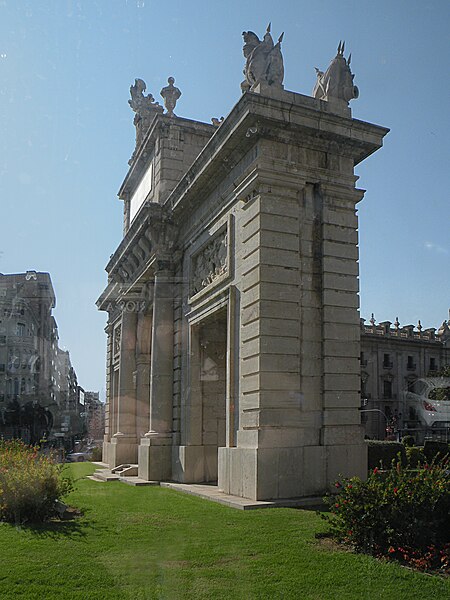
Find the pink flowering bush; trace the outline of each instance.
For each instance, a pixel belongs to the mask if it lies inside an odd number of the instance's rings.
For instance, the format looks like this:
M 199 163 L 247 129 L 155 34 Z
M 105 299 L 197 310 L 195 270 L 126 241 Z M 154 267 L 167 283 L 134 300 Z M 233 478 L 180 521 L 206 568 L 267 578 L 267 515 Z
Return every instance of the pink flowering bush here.
M 341 542 L 352 545 L 356 550 L 379 556 L 397 559 L 419 568 L 450 572 L 450 473 L 448 459 L 440 462 L 420 465 L 414 470 L 407 469 L 399 462 L 393 464 L 393 468 L 385 472 L 380 471 L 376 468 L 371 471 L 366 481 L 362 481 L 358 478 L 345 479 L 335 484 L 338 492 L 335 496 L 326 498 L 331 514 L 321 515 L 328 522 L 332 535 Z
M 56 464 L 50 457 L 39 454 L 37 448 L 28 446 L 18 440 L 4 441 L 0 439 L 0 520 L 17 523 L 34 522 L 43 522 L 56 514 L 55 510 L 56 502 L 70 492 L 72 488 L 71 480 L 61 476 L 61 466 Z

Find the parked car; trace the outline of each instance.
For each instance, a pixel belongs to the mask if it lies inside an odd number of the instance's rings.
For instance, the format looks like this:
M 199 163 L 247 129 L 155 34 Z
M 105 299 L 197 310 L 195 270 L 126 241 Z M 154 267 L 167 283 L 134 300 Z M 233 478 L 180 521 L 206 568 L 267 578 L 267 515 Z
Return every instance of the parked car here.
M 413 411 L 417 420 L 423 427 L 433 430 L 450 430 L 450 378 L 437 377 L 435 378 L 420 379 L 414 383 L 414 392 L 410 391 L 404 393 L 404 397 L 407 410 Z
M 70 453 L 66 455 L 66 462 L 81 462 L 90 461 L 91 459 L 91 453 L 87 451 L 83 452 L 78 452 Z

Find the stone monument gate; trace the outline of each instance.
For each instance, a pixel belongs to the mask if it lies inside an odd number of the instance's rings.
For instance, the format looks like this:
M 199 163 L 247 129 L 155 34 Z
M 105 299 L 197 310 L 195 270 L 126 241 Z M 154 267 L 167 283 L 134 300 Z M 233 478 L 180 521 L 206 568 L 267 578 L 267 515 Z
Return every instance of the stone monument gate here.
M 275 45 L 268 30 L 262 41 L 252 32 L 244 32 L 245 78 L 240 99 L 224 120 L 213 119 L 212 125 L 175 116 L 174 108 L 181 94 L 171 77 L 162 92 L 167 112 L 149 95 L 144 97 L 145 83 L 138 79 L 131 90 L 138 142 L 119 196 L 124 202 L 124 238 L 107 265 L 108 285 L 98 301 L 99 309 L 108 311 L 107 406 L 104 458 L 111 468 L 125 463 L 138 465 L 139 477 L 151 481 L 216 482 L 224 492 L 257 500 L 314 496 L 324 493 L 339 474 L 365 476 L 366 454 L 360 420 L 360 325 L 358 309 L 358 223 L 355 207 L 365 193 L 355 187 L 354 166 L 381 147 L 386 128 L 353 119 L 347 102 L 358 95 L 342 43 L 327 72 L 318 71 L 314 97 L 284 90 L 281 37 Z

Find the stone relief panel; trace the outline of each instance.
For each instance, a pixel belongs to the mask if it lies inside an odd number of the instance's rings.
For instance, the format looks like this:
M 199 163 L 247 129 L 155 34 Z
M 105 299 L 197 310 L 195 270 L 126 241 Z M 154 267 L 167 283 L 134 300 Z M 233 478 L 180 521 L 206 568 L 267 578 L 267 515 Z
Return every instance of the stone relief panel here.
M 217 282 L 228 274 L 229 268 L 228 249 L 229 235 L 227 229 L 223 228 L 219 233 L 196 253 L 191 259 L 190 295 L 194 296 L 209 286 Z
M 116 360 L 120 354 L 121 336 L 121 325 L 119 325 L 115 327 L 113 335 L 113 356 Z

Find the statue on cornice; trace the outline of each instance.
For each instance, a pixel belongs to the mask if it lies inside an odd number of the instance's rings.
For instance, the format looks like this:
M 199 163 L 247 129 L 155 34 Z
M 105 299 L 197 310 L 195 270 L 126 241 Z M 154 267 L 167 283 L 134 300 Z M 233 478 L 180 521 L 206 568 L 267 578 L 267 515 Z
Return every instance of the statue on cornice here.
M 132 157 L 129 162 L 130 165 L 137 150 L 141 144 L 146 133 L 155 115 L 164 111 L 163 107 L 153 99 L 155 98 L 150 93 L 146 96 L 143 95 L 146 90 L 146 83 L 141 79 L 135 79 L 135 84 L 130 87 L 131 100 L 128 101 L 129 105 L 135 113 L 134 122 L 136 129 L 136 146 Z
M 312 93 L 313 97 L 322 100 L 336 100 L 345 102 L 347 106 L 351 99 L 358 98 L 359 94 L 358 87 L 354 85 L 353 81 L 354 77 L 350 69 L 351 53 L 347 59 L 342 55 L 344 54 L 345 42 L 340 42 L 338 48 L 336 57 L 332 61 L 325 73 L 316 68 L 317 80 Z
M 253 89 L 256 85 L 260 83 L 281 88 L 284 76 L 284 70 L 283 59 L 281 51 L 281 44 L 284 34 L 279 37 L 278 41 L 275 45 L 270 32 L 271 24 L 269 23 L 265 34 L 263 40 L 260 40 L 256 34 L 251 31 L 243 32 L 244 45 L 243 52 L 246 62 L 244 70 L 245 79 L 241 84 L 241 88 L 243 92 Z
M 174 85 L 175 79 L 172 77 L 168 77 L 168 85 L 162 88 L 160 95 L 163 97 L 167 116 L 174 117 L 174 111 L 177 101 L 180 97 L 182 95 L 180 90 Z

